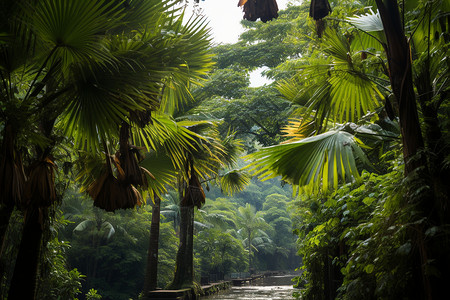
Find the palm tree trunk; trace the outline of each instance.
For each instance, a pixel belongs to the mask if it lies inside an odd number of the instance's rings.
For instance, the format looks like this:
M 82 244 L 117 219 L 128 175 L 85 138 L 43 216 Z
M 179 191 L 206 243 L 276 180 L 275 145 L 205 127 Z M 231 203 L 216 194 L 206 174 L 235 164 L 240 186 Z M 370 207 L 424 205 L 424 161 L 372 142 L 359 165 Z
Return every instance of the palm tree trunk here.
M 420 126 L 412 77 L 412 67 L 410 47 L 404 33 L 397 0 L 375 0 L 382 20 L 387 41 L 387 54 L 391 84 L 397 101 L 402 136 L 406 175 L 416 172 L 416 178 L 421 181 L 422 186 L 435 186 L 424 152 L 424 142 Z M 422 285 L 412 282 L 411 285 L 414 295 L 422 299 L 438 299 L 441 292 L 445 292 L 445 288 L 449 275 L 445 267 L 449 262 L 448 254 L 440 252 L 448 252 L 448 239 L 443 243 L 435 239 L 425 239 L 425 231 L 429 228 L 446 222 L 445 218 L 448 199 L 448 194 L 443 198 L 437 193 L 435 189 L 431 188 L 426 193 L 422 193 L 418 196 L 407 196 L 408 200 L 420 211 L 416 218 L 425 218 L 427 223 L 414 228 L 412 233 L 416 246 L 412 256 L 415 260 L 413 268 L 413 281 L 422 281 Z M 431 124 L 430 141 L 439 137 L 439 132 L 435 131 L 436 127 L 429 119 L 427 125 Z M 437 118 L 433 113 L 424 108 L 425 117 Z M 437 272 L 427 272 L 428 268 L 436 268 Z M 446 203 L 442 203 L 440 199 L 444 199 Z M 438 276 L 433 276 L 437 273 L 442 273 Z M 448 192 L 448 187 L 444 192 Z
M 147 265 L 146 272 L 144 280 L 144 284 L 143 293 L 145 295 L 149 292 L 154 290 L 157 288 L 158 270 L 158 251 L 159 241 L 160 219 L 160 198 L 157 196 L 155 196 L 155 201 L 154 205 L 152 209 L 152 215 L 149 245 L 147 260 Z
M 194 205 L 189 205 L 183 206 L 183 204 L 180 208 L 180 243 L 176 259 L 176 265 L 174 279 L 169 288 L 178 289 L 188 287 L 192 287 L 194 279 L 193 256 L 193 238 L 194 216 Z
M 36 283 L 37 274 L 41 248 L 41 241 L 43 232 L 40 220 L 40 214 L 46 214 L 46 208 L 39 208 L 32 206 L 26 211 L 26 214 L 24 228 L 14 271 L 10 287 L 8 298 L 10 300 L 14 300 L 35 299 Z
M 248 245 L 249 243 L 248 250 L 248 268 L 250 275 L 252 272 L 252 266 L 251 261 L 252 253 L 251 248 L 252 250 L 251 245 L 252 241 L 251 240 L 251 233 L 249 229 L 248 238 Z
M 387 41 L 387 55 L 389 66 L 390 79 L 392 87 L 398 106 L 403 145 L 403 151 L 405 162 L 405 170 L 407 175 L 418 168 L 426 165 L 426 160 L 422 157 L 417 157 L 420 151 L 424 149 L 424 144 L 418 116 L 417 108 L 412 78 L 412 67 L 410 49 L 409 44 L 404 33 L 397 0 L 391 0 L 387 1 L 379 0 L 375 0 L 382 20 Z
M 5 235 L 9 224 L 10 218 L 14 209 L 14 205 L 10 202 L 9 202 L 0 207 L 0 243 L 1 241 L 0 257 L 4 256 L 3 255 L 3 251 L 5 246 Z M 2 274 L 3 269 L 1 267 L 0 269 L 0 277 Z
M 15 203 L 19 203 L 21 201 L 23 189 L 23 185 L 25 181 L 25 176 L 21 159 L 20 158 L 20 154 L 16 152 L 14 147 L 16 136 L 17 135 L 12 125 L 7 123 L 4 128 L 3 139 L 1 147 L 0 162 L 0 231 L 0 257 L 2 257 L 5 244 L 5 235 L 9 224 L 10 218 L 15 206 Z M 3 269 L 0 267 L 0 277 L 3 273 Z
M 4 205 L 0 207 L 0 284 L 4 285 L 4 281 L 6 277 L 7 271 L 7 266 L 6 259 L 3 259 L 5 254 L 5 250 L 7 246 L 6 236 L 6 232 L 11 218 L 12 213 L 14 209 L 14 204 L 5 203 Z M 0 296 L 1 298 L 1 291 Z

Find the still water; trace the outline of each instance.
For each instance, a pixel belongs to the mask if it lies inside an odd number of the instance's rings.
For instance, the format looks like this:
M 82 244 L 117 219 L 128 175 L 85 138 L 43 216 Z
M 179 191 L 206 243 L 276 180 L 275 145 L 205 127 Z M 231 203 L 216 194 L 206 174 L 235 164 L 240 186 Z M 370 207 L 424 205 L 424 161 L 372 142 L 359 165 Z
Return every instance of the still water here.
M 294 276 L 290 275 L 285 276 L 277 276 L 269 277 L 253 281 L 251 284 L 239 286 L 234 286 L 230 289 L 219 294 L 201 298 L 201 300 L 209 299 L 220 300 L 231 300 L 229 299 L 238 300 L 288 300 L 297 299 L 292 296 L 292 294 L 295 290 L 292 285 L 293 284 L 291 280 Z

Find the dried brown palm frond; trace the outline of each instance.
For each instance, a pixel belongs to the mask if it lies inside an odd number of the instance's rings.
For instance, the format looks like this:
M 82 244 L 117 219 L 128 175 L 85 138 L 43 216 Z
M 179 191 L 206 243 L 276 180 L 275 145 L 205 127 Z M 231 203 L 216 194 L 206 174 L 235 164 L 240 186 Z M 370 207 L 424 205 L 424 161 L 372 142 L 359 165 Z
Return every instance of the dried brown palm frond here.
M 311 17 L 315 20 L 323 19 L 326 16 L 331 12 L 331 8 L 329 3 L 328 0 L 311 0 L 309 15 Z
M 193 173 L 190 178 L 188 188 L 187 186 L 185 196 L 181 202 L 185 205 L 183 206 L 188 206 L 193 205 L 199 208 L 205 203 L 205 199 L 206 199 L 204 191 L 200 182 L 195 173 Z
M 244 19 L 251 21 L 256 21 L 259 17 L 262 22 L 266 22 L 278 17 L 278 8 L 276 0 L 239 0 L 238 5 L 239 7 L 243 7 L 244 15 Z
M 134 208 L 137 204 L 137 206 L 141 206 L 143 201 L 140 193 L 134 186 L 130 185 L 127 186 L 128 198 L 127 196 L 128 204 L 127 202 L 128 206 L 124 208 Z
M 111 177 L 115 177 L 111 175 L 113 174 L 112 173 L 106 172 L 104 172 L 96 179 L 90 184 L 86 190 L 89 195 L 94 201 L 95 203 L 95 198 L 96 200 L 98 196 L 105 183 L 105 181 L 112 180 L 108 178 Z
M 117 198 L 121 197 L 120 193 L 119 184 L 118 180 L 114 177 L 112 173 L 105 172 L 96 180 L 88 187 L 87 191 L 94 201 L 94 206 L 101 208 L 107 211 L 114 211 L 117 202 L 121 202 Z
M 56 166 L 50 158 L 46 156 L 43 160 L 36 162 L 30 166 L 29 178 L 25 185 L 24 198 L 26 205 L 31 205 L 39 207 L 47 207 L 54 203 L 57 199 L 57 196 L 55 186 L 55 172 Z
M 325 29 L 325 25 L 326 25 L 324 20 L 321 20 L 325 17 L 331 12 L 331 8 L 329 3 L 328 0 L 311 0 L 309 16 L 313 18 L 316 22 L 316 30 L 319 38 L 321 38 L 323 33 Z
M 120 159 L 120 152 L 116 152 L 111 158 L 111 160 L 115 167 L 117 172 L 117 177 L 119 181 L 125 182 L 126 178 L 125 172 L 122 167 Z
M 128 183 L 138 186 L 144 186 L 144 181 L 143 183 L 141 167 L 139 165 L 138 160 L 134 152 L 129 149 L 125 153 L 121 153 L 120 158 L 121 164 L 125 173 L 125 182 Z
M 140 167 L 141 170 L 143 183 L 143 187 L 148 187 L 148 183 L 147 176 L 149 176 L 152 180 L 156 180 L 156 177 L 149 171 L 145 168 L 144 167 Z
M 142 196 L 136 188 L 130 184 L 126 184 L 122 183 L 110 173 L 105 173 L 89 186 L 88 191 L 89 195 L 94 199 L 94 206 L 98 207 L 107 211 L 114 211 L 120 209 L 134 208 L 137 204 L 139 207 L 142 203 Z
M 142 160 L 141 156 L 139 152 L 139 148 L 129 144 L 129 124 L 123 123 L 120 130 L 120 140 L 119 138 L 120 149 L 116 156 L 119 159 L 115 161 L 116 165 L 120 166 L 123 170 L 124 174 L 124 178 L 118 178 L 123 182 L 127 184 L 131 184 L 137 186 L 141 186 L 146 187 L 143 173 L 139 164 L 139 160 Z
M 99 177 L 88 187 L 87 191 L 94 201 L 94 206 L 98 207 L 107 211 L 114 211 L 120 209 L 134 208 L 137 205 L 142 205 L 142 198 L 138 190 L 132 185 L 115 177 L 112 170 L 111 160 L 118 171 L 117 173 L 120 178 L 125 172 L 121 167 L 116 155 L 112 157 L 106 152 L 106 163 L 105 170 L 100 177 Z M 107 152 L 107 148 L 105 146 L 105 151 Z

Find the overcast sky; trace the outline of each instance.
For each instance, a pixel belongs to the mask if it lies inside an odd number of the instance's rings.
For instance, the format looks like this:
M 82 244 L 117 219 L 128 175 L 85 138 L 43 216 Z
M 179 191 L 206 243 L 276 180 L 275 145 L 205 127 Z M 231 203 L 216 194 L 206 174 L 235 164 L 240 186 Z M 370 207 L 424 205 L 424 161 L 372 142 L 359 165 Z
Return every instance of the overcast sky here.
M 198 9 L 207 19 L 212 30 L 212 35 L 215 43 L 217 44 L 236 43 L 240 34 L 242 33 L 244 29 L 240 23 L 243 17 L 242 8 L 237 6 L 238 0 L 200 0 L 199 4 L 197 5 Z M 251 72 L 250 73 L 250 87 L 256 87 L 270 83 L 268 79 L 260 75 L 265 68 L 260 68 Z M 279 10 L 286 8 L 287 4 L 291 0 L 276 0 Z M 192 4 L 194 1 L 190 0 L 190 9 L 192 9 Z M 186 13 L 186 17 L 190 16 L 187 9 Z
M 237 7 L 238 0 L 200 0 L 198 6 L 203 13 L 207 18 L 209 22 L 209 25 L 212 29 L 212 33 L 215 43 L 237 43 L 239 35 L 243 31 L 243 27 L 239 24 L 243 17 L 242 8 Z M 286 6 L 288 0 L 277 0 L 278 8 L 283 10 Z

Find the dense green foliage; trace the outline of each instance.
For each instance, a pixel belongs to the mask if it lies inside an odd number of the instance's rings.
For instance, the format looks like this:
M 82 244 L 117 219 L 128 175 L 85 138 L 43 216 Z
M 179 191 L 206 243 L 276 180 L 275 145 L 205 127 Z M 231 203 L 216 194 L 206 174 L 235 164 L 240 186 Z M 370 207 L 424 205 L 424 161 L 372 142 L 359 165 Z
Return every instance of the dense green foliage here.
M 333 14 L 324 23 L 316 22 L 317 28 L 305 27 L 298 30 L 304 34 L 291 33 L 298 39 L 310 41 L 299 59 L 288 61 L 269 73 L 294 75 L 278 81 L 278 90 L 294 104 L 294 118 L 285 131 L 292 140 L 276 146 L 264 148 L 249 157 L 257 160 L 251 163 L 251 170 L 265 178 L 280 176 L 297 187 L 299 199 L 293 207 L 297 212 L 294 217 L 300 255 L 303 259 L 303 273 L 297 286 L 304 288 L 301 294 L 306 299 L 433 299 L 443 292 L 448 273 L 445 266 L 449 264 L 449 237 L 447 229 L 450 222 L 447 205 L 450 200 L 448 186 L 449 128 L 444 116 L 448 115 L 449 34 L 448 5 L 440 1 L 418 1 L 402 8 L 394 1 L 376 1 L 381 17 L 373 12 L 366 13 L 366 5 L 375 4 L 370 1 L 353 2 L 341 1 L 333 4 Z M 398 61 L 408 56 L 411 50 L 411 67 L 396 68 Z M 306 11 L 298 17 L 306 19 Z M 320 29 L 322 38 L 315 36 Z M 393 29 L 393 18 L 398 21 Z
M 109 299 L 121 299 L 129 297 L 137 297 L 143 286 L 144 275 L 149 238 L 151 214 L 148 210 L 149 206 L 134 210 L 122 210 L 115 213 L 107 213 L 93 206 L 90 200 L 78 193 L 70 192 L 63 202 L 62 208 L 69 223 L 62 232 L 62 239 L 70 242 L 72 246 L 67 252 L 67 257 L 69 265 L 78 269 L 84 276 L 82 293 L 86 293 L 92 288 L 96 289 L 100 295 Z M 159 275 L 159 285 L 163 287 L 168 284 L 172 277 L 175 263 L 175 255 L 177 247 L 177 241 L 172 223 L 166 223 L 161 226 L 160 233 L 161 237 L 159 257 L 160 262 Z
M 45 295 L 49 299 L 56 299 L 53 295 L 66 293 L 68 299 L 75 297 L 90 299 L 96 293 L 106 299 L 137 298 L 142 289 L 148 248 L 151 213 L 150 204 L 135 210 L 121 210 L 114 213 L 107 213 L 93 206 L 91 200 L 82 194 L 70 189 L 65 194 L 61 208 L 64 218 L 58 230 L 59 234 L 49 242 L 45 258 L 48 262 L 47 275 L 43 274 L 44 281 L 39 284 L 38 295 Z M 239 232 L 245 227 L 239 222 L 238 208 L 247 205 L 252 198 L 241 192 L 232 197 L 224 197 L 217 187 L 211 187 L 205 206 L 196 212 L 194 244 L 196 278 L 200 283 L 201 277 L 218 280 L 233 273 L 248 271 L 248 250 L 247 235 Z M 277 186 L 277 180 L 269 182 L 253 181 L 253 195 L 261 199 L 260 214 L 265 220 L 264 231 L 255 232 L 255 238 L 252 242 L 252 253 L 253 271 L 276 270 L 292 270 L 299 262 L 293 255 L 295 253 L 294 238 L 287 208 L 291 193 L 288 189 Z M 178 203 L 175 192 L 171 192 L 164 197 L 161 206 L 162 218 L 160 232 L 158 279 L 158 287 L 165 288 L 172 280 L 178 242 L 179 222 Z
M 152 241 L 158 250 L 156 288 L 190 286 L 202 281 L 224 279 L 232 273 L 302 269 L 296 284 L 303 299 L 432 299 L 450 278 L 446 266 L 450 264 L 450 211 L 449 80 L 450 61 L 449 4 L 440 0 L 418 0 L 397 8 L 396 1 L 341 1 L 332 3 L 333 14 L 322 23 L 308 19 L 309 3 L 288 6 L 277 19 L 267 23 L 242 21 L 247 30 L 238 43 L 210 48 L 209 37 L 201 19 L 192 20 L 185 26 L 165 1 L 132 1 L 121 6 L 101 1 L 79 1 L 76 7 L 85 11 L 89 22 L 71 34 L 71 26 L 77 24 L 75 13 L 60 19 L 51 8 L 63 1 L 44 0 L 36 8 L 36 15 L 11 1 L 1 1 L 5 21 L 30 16 L 31 23 L 0 24 L 1 75 L 0 122 L 0 184 L 5 190 L 0 199 L 2 244 L 0 262 L 0 298 L 7 298 L 9 286 L 20 292 L 23 275 L 40 270 L 22 283 L 34 291 L 36 299 L 136 299 L 149 291 L 145 290 Z M 102 190 L 110 201 L 118 187 L 127 187 L 128 196 L 136 197 L 133 209 L 108 212 L 94 206 L 86 191 L 96 200 L 99 193 L 92 192 L 108 168 L 115 189 Z M 389 2 L 393 20 L 400 11 L 402 38 L 409 36 L 404 45 L 394 44 L 385 11 L 380 16 L 366 8 L 376 3 L 380 9 Z M 264 74 L 276 82 L 260 87 L 249 87 L 249 71 L 268 66 Z M 120 150 L 140 159 L 139 150 L 148 150 L 144 160 L 135 163 L 139 181 L 135 184 Z M 400 75 L 391 61 L 399 47 L 413 55 Z M 151 239 L 150 230 L 158 225 L 159 239 Z M 141 12 L 127 9 L 130 3 L 146 9 Z M 133 21 L 143 17 L 147 23 L 145 28 Z M 240 160 L 242 150 L 247 153 L 248 163 Z M 161 197 L 160 207 L 156 208 L 155 194 Z M 38 44 L 34 50 L 26 47 L 31 41 Z M 260 176 L 249 180 L 248 171 Z M 151 222 L 160 212 L 161 222 Z M 76 177 L 70 172 L 75 166 L 79 172 Z M 33 244 L 20 243 L 18 236 Z M 90 107 L 97 99 L 101 106 Z M 115 17 L 121 22 L 107 23 Z M 216 65 L 212 67 L 212 52 Z
M 297 216 L 296 231 L 300 238 L 299 242 L 300 252 L 303 258 L 303 272 L 297 285 L 307 287 L 302 295 L 308 299 L 361 299 L 384 298 L 389 299 L 406 296 L 412 299 L 414 295 L 405 294 L 412 275 L 412 241 L 408 234 L 416 225 L 408 223 L 411 216 L 405 215 L 405 204 L 402 198 L 403 191 L 402 167 L 394 166 L 389 173 L 382 175 L 366 173 L 362 175 L 364 180 L 362 184 L 347 184 L 328 197 L 303 197 L 297 204 Z

